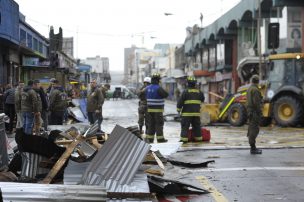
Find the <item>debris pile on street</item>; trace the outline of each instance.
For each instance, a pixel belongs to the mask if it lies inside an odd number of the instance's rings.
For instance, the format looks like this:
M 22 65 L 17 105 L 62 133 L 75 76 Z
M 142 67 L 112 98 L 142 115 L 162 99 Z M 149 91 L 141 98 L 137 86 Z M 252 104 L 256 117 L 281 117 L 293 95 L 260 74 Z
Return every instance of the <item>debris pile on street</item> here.
M 213 161 L 201 162 L 197 163 L 193 162 L 181 162 L 167 155 L 173 153 L 179 148 L 180 144 L 175 144 L 175 151 L 166 151 L 169 149 L 156 144 L 151 146 L 143 140 L 137 126 L 123 127 L 116 125 L 110 135 L 104 132 L 97 132 L 98 126 L 97 122 L 91 126 L 80 123 L 58 126 L 50 126 L 51 131 L 48 137 L 35 136 L 25 137 L 31 139 L 22 142 L 31 141 L 38 141 L 41 148 L 46 147 L 58 149 L 62 152 L 55 157 L 45 154 L 36 148 L 27 148 L 27 146 L 18 144 L 18 148 L 14 157 L 10 163 L 9 168 L 0 172 L 0 185 L 2 197 L 4 201 L 24 201 L 43 200 L 48 197 L 50 201 L 55 201 L 59 199 L 62 201 L 68 201 L 74 199 L 72 193 L 77 193 L 77 200 L 92 201 L 118 200 L 125 199 L 144 201 L 155 201 L 157 196 L 164 194 L 204 194 L 209 192 L 199 187 L 186 183 L 181 180 L 171 179 L 169 178 L 172 166 L 197 168 L 206 167 Z M 15 168 L 16 174 L 10 171 L 11 167 Z M 58 185 L 58 183 L 63 183 L 63 185 Z M 51 198 L 48 194 L 52 194 Z

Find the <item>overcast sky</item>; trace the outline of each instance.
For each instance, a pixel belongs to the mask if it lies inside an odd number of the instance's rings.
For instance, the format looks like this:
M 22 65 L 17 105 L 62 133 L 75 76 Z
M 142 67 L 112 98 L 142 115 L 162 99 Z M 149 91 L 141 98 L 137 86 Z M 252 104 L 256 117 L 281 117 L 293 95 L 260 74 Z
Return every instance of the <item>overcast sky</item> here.
M 149 1 L 145 0 L 73 0 L 15 0 L 19 5 L 19 9 L 26 17 L 26 22 L 47 38 L 50 26 L 53 26 L 55 33 L 58 33 L 59 27 L 62 27 L 64 37 L 74 37 L 74 57 L 82 59 L 99 55 L 102 57 L 109 57 L 110 63 L 110 70 L 123 70 L 124 62 L 124 48 L 129 47 L 133 44 L 140 47 L 153 48 L 154 43 L 183 43 L 186 35 L 186 27 L 196 24 L 200 25 L 200 13 L 203 13 L 203 26 L 210 24 L 222 14 L 237 4 L 241 0 L 153 0 Z M 164 13 L 171 13 L 174 15 L 165 16 Z

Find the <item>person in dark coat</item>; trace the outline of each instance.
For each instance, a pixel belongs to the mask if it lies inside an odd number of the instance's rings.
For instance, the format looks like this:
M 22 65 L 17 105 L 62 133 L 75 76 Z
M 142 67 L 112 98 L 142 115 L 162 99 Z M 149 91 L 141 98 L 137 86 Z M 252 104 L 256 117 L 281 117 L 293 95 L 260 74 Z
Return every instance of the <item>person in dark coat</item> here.
M 14 126 L 14 122 L 16 114 L 15 111 L 15 88 L 13 88 L 11 84 L 8 84 L 5 92 L 4 93 L 4 104 L 5 102 L 4 108 L 5 113 L 9 118 L 10 119 L 9 124 L 6 124 L 7 135 L 8 134 L 12 134 Z
M 39 89 L 38 93 L 39 93 L 41 100 L 42 106 L 41 117 L 43 121 L 43 127 L 45 131 L 47 131 L 48 121 L 48 110 L 49 106 L 48 104 L 47 95 L 44 90 L 42 86 Z
M 257 75 L 253 75 L 251 79 L 251 86 L 248 88 L 247 93 L 247 110 L 249 122 L 248 131 L 247 135 L 248 137 L 250 148 L 250 153 L 253 154 L 262 154 L 262 150 L 256 148 L 256 139 L 259 133 L 259 126 L 261 121 L 262 115 L 262 96 L 260 91 L 258 88 L 259 80 L 259 76 Z

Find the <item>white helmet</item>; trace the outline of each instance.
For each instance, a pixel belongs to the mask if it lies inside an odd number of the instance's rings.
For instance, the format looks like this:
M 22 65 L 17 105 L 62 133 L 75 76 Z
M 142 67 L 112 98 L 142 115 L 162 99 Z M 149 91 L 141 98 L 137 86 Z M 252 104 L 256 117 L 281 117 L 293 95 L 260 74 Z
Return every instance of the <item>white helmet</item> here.
M 144 82 L 151 83 L 151 78 L 149 77 L 145 77 L 144 80 Z

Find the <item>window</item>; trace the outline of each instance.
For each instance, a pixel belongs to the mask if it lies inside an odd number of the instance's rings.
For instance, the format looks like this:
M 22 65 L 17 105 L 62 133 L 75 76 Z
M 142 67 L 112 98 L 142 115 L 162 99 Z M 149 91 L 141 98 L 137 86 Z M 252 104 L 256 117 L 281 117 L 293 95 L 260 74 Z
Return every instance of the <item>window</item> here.
M 20 29 L 20 44 L 26 46 L 26 31 L 22 29 Z
M 35 38 L 34 37 L 33 44 L 33 49 L 36 51 L 38 51 L 38 40 Z
M 39 52 L 42 53 L 43 53 L 43 45 L 41 41 L 39 41 Z
M 33 47 L 32 48 L 33 44 L 33 39 L 32 35 L 28 34 L 27 35 L 27 47 L 32 49 Z

